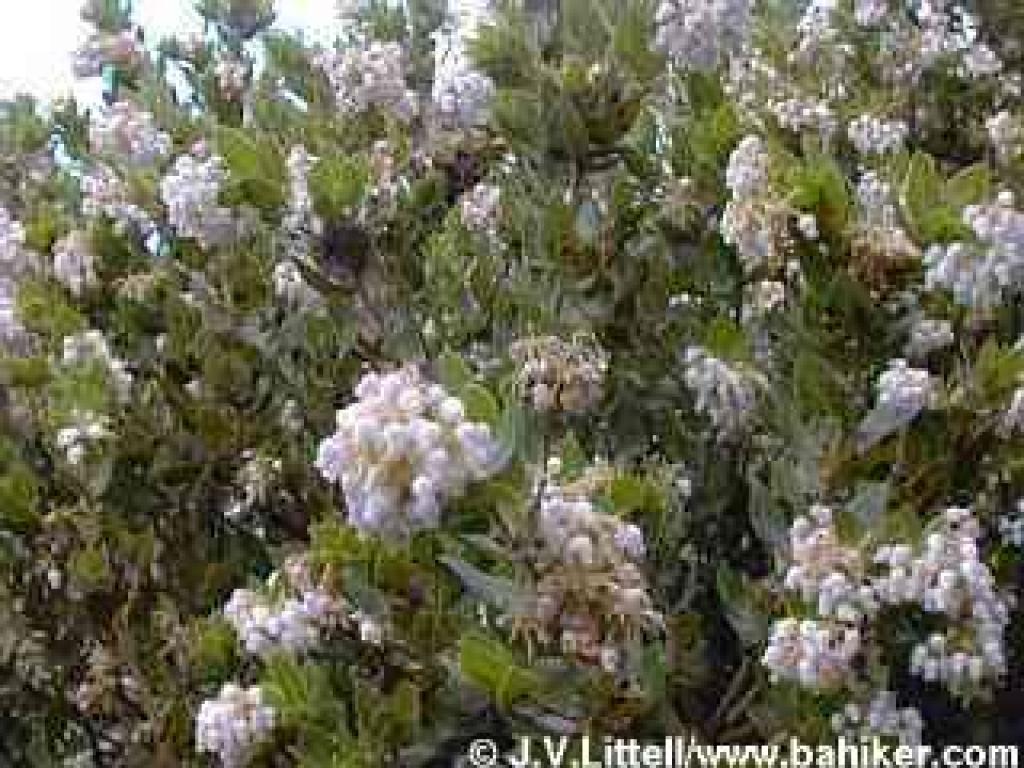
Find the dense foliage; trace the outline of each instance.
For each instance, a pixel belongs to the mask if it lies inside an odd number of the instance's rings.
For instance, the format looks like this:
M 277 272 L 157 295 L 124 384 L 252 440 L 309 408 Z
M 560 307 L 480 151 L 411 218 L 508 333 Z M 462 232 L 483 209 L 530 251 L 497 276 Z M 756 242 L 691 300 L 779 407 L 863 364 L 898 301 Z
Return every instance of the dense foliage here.
M 330 49 L 278 32 L 271 0 L 202 0 L 203 38 L 148 41 L 120 0 L 89 0 L 82 14 L 95 30 L 73 59 L 79 76 L 104 78 L 105 104 L 37 104 L 27 96 L 0 105 L 0 766 L 449 766 L 478 735 L 504 740 L 527 733 L 690 734 L 721 743 L 876 734 L 893 743 L 1021 742 L 1024 728 L 1022 617 L 1017 607 L 1024 541 L 1024 18 L 1017 3 L 994 0 L 570 0 L 516 3 L 346 2 Z

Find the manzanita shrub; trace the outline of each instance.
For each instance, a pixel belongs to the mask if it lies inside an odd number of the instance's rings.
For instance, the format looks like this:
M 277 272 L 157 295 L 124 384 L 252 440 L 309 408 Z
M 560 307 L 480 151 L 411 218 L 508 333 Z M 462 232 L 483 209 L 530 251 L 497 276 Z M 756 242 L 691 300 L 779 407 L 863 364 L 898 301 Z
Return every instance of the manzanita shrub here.
M 1024 733 L 1022 620 L 1018 607 L 1024 540 L 1024 16 L 1010 0 L 573 0 L 515 3 L 349 3 L 325 23 L 337 42 L 318 46 L 277 30 L 271 0 L 202 0 L 203 37 L 149 41 L 119 0 L 89 0 L 82 14 L 94 30 L 73 60 L 81 78 L 104 78 L 102 106 L 19 98 L 0 105 L 0 393 L 0 764 L 7 766 L 290 766 L 457 766 L 474 737 L 510 744 L 520 735 L 685 735 L 715 743 L 879 737 L 889 744 L 1018 743 Z

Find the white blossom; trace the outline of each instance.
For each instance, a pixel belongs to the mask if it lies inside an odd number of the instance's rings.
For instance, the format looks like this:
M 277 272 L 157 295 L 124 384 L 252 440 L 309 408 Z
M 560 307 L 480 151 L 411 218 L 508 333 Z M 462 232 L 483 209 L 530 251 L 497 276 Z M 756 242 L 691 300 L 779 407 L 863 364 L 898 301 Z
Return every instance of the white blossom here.
M 948 245 L 933 245 L 925 252 L 926 288 L 949 290 L 959 303 L 979 310 L 989 310 L 1000 304 L 1005 295 L 1019 293 L 1024 287 L 1024 214 L 1014 209 L 1012 195 L 1004 193 L 992 204 L 967 206 L 963 212 L 963 221 L 975 235 L 974 242 L 955 242 Z
M 1001 424 L 1003 432 L 1007 434 L 1020 433 L 1024 433 L 1024 387 L 1018 387 L 1012 394 L 1010 403 L 1006 410 L 1002 415 Z
M 68 463 L 73 466 L 81 464 L 85 457 L 91 443 L 105 441 L 115 436 L 109 428 L 109 420 L 104 416 L 88 412 L 75 412 L 72 416 L 72 423 L 58 430 L 56 437 L 56 447 L 63 452 Z
M 365 43 L 348 45 L 339 51 L 325 52 L 318 57 L 318 64 L 326 73 L 335 91 L 339 108 L 346 113 L 361 113 L 374 108 L 407 122 L 417 114 L 418 108 L 416 94 L 407 87 L 403 49 L 398 43 L 375 41 Z
M 456 7 L 456 22 L 451 29 L 439 30 L 435 40 L 434 77 L 432 88 L 432 99 L 436 115 L 445 124 L 457 129 L 464 130 L 479 127 L 486 122 L 495 87 L 491 79 L 473 67 L 468 51 L 469 44 L 481 26 L 493 17 L 487 0 L 483 2 L 461 2 Z
M 152 114 L 143 110 L 132 101 L 122 100 L 93 113 L 89 128 L 90 145 L 95 152 L 139 165 L 148 165 L 163 158 L 170 152 L 172 142 L 169 134 L 159 129 Z
M 462 402 L 449 394 L 439 385 L 426 382 L 414 366 L 385 374 L 367 373 L 355 388 L 356 402 L 337 412 L 337 432 L 321 441 L 316 466 L 326 479 L 340 484 L 344 493 L 349 522 L 361 531 L 388 534 L 403 534 L 438 525 L 445 502 L 462 495 L 470 483 L 484 479 L 498 470 L 503 460 L 502 451 L 486 424 L 468 421 Z
M 852 674 L 852 666 L 861 649 L 861 633 L 856 626 L 807 619 L 800 621 L 790 618 L 774 622 L 762 661 L 775 680 L 790 680 L 812 689 L 820 689 L 836 687 L 846 682 Z
M 110 166 L 100 165 L 93 168 L 82 176 L 80 182 L 83 198 L 82 206 L 84 215 L 90 218 L 105 217 L 111 220 L 119 233 L 137 231 L 144 236 L 148 236 L 156 229 L 156 225 L 149 213 L 132 200 L 128 186 Z
M 875 612 L 876 602 L 873 591 L 863 589 L 860 576 L 861 554 L 856 548 L 842 545 L 833 526 L 831 509 L 820 504 L 811 508 L 810 516 L 801 516 L 795 519 L 790 530 L 790 565 L 785 575 L 784 584 L 787 589 L 799 592 L 803 600 L 816 606 L 818 615 L 853 623 Z
M 998 531 L 1003 542 L 1007 546 L 1024 549 L 1024 498 L 1017 502 L 1015 514 L 1010 514 L 999 516 L 997 523 Z
M 752 0 L 661 0 L 656 12 L 656 44 L 682 68 L 705 71 L 715 69 L 732 53 L 740 48 L 747 40 L 750 34 L 753 4 Z
M 94 35 L 79 49 L 73 54 L 73 70 L 77 78 L 84 78 L 100 76 L 105 65 L 115 65 L 124 69 L 131 70 L 138 68 L 145 60 L 146 54 L 144 47 L 133 30 L 127 29 L 114 33 L 101 32 Z
M 538 577 L 533 598 L 526 609 L 526 617 L 534 626 L 543 640 L 555 642 L 565 654 L 590 663 L 606 662 L 614 651 L 617 659 L 622 642 L 636 632 L 660 626 L 663 618 L 655 609 L 640 567 L 646 555 L 644 533 L 638 526 L 601 511 L 591 500 L 592 481 L 601 482 L 602 468 L 593 468 L 573 485 L 559 485 L 555 476 L 560 470 L 560 461 L 549 462 L 549 476 L 543 490 L 538 518 L 539 550 L 534 564 Z
M 222 159 L 216 155 L 203 158 L 190 153 L 177 157 L 172 169 L 162 180 L 160 186 L 161 198 L 167 208 L 169 222 L 180 237 L 195 239 L 204 249 L 224 244 L 233 238 L 237 230 L 235 218 L 231 210 L 220 205 L 218 201 L 222 186 L 228 175 Z
M 552 336 L 521 339 L 511 346 L 510 355 L 520 365 L 519 380 L 525 394 L 535 409 L 542 411 L 562 410 L 569 412 L 583 412 L 594 406 L 600 399 L 608 366 L 607 354 L 592 340 L 577 337 L 568 342 Z
M 901 746 L 918 746 L 922 744 L 924 723 L 920 713 L 915 707 L 899 707 L 896 703 L 894 694 L 889 691 L 881 691 L 874 694 L 865 707 L 855 702 L 851 702 L 842 710 L 832 717 L 831 724 L 834 732 L 850 741 L 858 743 L 870 743 L 874 737 L 892 741 Z
M 496 236 L 501 212 L 501 188 L 495 185 L 480 182 L 464 194 L 460 203 L 460 210 L 462 223 L 469 231 L 492 236 Z
M 195 737 L 196 747 L 199 752 L 216 754 L 225 768 L 245 768 L 260 746 L 269 739 L 277 720 L 275 710 L 266 703 L 262 690 L 257 686 L 243 688 L 231 682 L 223 686 L 217 698 L 205 700 L 201 705 L 197 716 Z
M 996 75 L 1002 70 L 1002 63 L 997 54 L 987 45 L 983 43 L 976 43 L 963 53 L 962 61 L 967 75 L 972 78 L 981 78 Z
M 1010 158 L 1021 153 L 1024 148 L 1024 126 L 1019 118 L 1007 110 L 1003 110 L 988 118 L 985 123 L 987 132 L 990 142 L 999 158 L 1004 159 Z
M 932 353 L 950 346 L 956 340 L 951 324 L 948 320 L 927 318 L 919 318 L 913 326 L 905 350 L 905 354 L 908 359 L 918 361 L 925 360 Z
M 36 268 L 34 256 L 25 245 L 25 230 L 21 223 L 12 217 L 4 207 L 0 206 L 0 347 L 11 349 L 21 346 L 29 336 L 17 315 L 17 301 L 18 285 L 22 278 L 34 272 Z
M 763 377 L 757 372 L 737 365 L 732 365 L 711 355 L 703 348 L 692 346 L 686 350 L 684 380 L 696 397 L 695 407 L 697 412 L 707 414 L 722 438 L 734 435 L 746 427 L 757 405 L 758 390 L 764 385 Z
M 854 5 L 854 15 L 856 23 L 860 26 L 865 27 L 870 27 L 878 25 L 885 17 L 889 10 L 889 4 L 888 0 L 855 0 Z
M 297 265 L 290 261 L 283 261 L 275 265 L 272 279 L 275 295 L 286 305 L 296 310 L 303 311 L 318 308 L 323 304 L 321 295 L 306 281 Z
M 755 135 L 749 135 L 740 141 L 731 154 L 725 173 L 725 182 L 732 194 L 721 217 L 720 229 L 724 242 L 735 247 L 740 260 L 749 272 L 767 266 L 775 266 L 784 260 L 783 250 L 788 238 L 788 230 L 792 212 L 772 194 L 769 182 L 770 158 L 764 140 Z
M 927 370 L 910 367 L 904 359 L 890 360 L 888 367 L 879 377 L 876 385 L 878 393 L 878 406 L 898 415 L 900 421 L 909 422 L 922 410 L 935 405 L 938 393 L 937 384 Z
M 831 136 L 838 126 L 838 119 L 828 102 L 821 100 L 793 97 L 789 97 L 781 100 L 769 102 L 768 108 L 781 127 L 796 133 L 812 130 L 823 137 Z
M 870 114 L 862 114 L 850 122 L 847 129 L 847 135 L 857 151 L 865 155 L 881 155 L 898 152 L 903 146 L 908 134 L 908 128 L 905 122 L 898 120 L 889 120 Z
M 225 55 L 218 58 L 215 65 L 215 71 L 219 88 L 230 100 L 237 100 L 245 90 L 250 71 L 246 62 L 236 56 L 230 55 Z
M 321 589 L 312 589 L 276 602 L 257 592 L 244 589 L 236 589 L 224 609 L 224 616 L 235 630 L 245 650 L 254 655 L 265 656 L 281 651 L 296 654 L 306 653 L 320 646 L 326 632 L 346 618 L 344 601 Z
M 100 330 L 91 330 L 64 337 L 62 343 L 62 365 L 71 367 L 87 365 L 98 365 L 108 376 L 111 384 L 120 401 L 124 402 L 129 399 L 133 381 L 133 377 L 124 361 L 113 355 L 106 338 Z
M 76 297 L 80 296 L 88 289 L 96 285 L 97 281 L 94 264 L 95 260 L 88 234 L 82 230 L 75 230 L 53 245 L 53 266 L 54 276 Z

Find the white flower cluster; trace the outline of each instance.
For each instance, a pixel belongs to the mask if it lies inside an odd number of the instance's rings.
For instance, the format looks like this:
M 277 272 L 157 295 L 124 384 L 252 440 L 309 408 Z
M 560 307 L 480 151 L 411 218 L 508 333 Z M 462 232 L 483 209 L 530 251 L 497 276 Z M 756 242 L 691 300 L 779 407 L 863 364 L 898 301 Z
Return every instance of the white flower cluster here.
M 137 69 L 145 59 L 146 53 L 134 30 L 126 29 L 116 33 L 99 33 L 89 38 L 83 46 L 73 54 L 73 70 L 76 77 L 83 78 L 100 76 L 107 65 L 114 65 L 127 70 Z
M 889 120 L 870 114 L 863 114 L 852 120 L 847 127 L 847 135 L 856 150 L 863 155 L 881 155 L 898 152 L 903 146 L 908 136 L 908 128 L 905 122 L 898 120 Z
M 69 367 L 98 365 L 105 371 L 118 398 L 122 403 L 130 398 L 133 376 L 129 371 L 126 363 L 112 354 L 106 338 L 100 330 L 90 330 L 62 338 L 62 364 Z
M 344 493 L 349 522 L 361 531 L 397 535 L 438 526 L 445 501 L 462 495 L 470 483 L 487 478 L 501 468 L 503 453 L 487 425 L 467 420 L 462 402 L 437 384 L 426 382 L 416 368 L 410 366 L 388 374 L 367 373 L 355 388 L 356 402 L 337 412 L 337 432 L 321 441 L 316 466 L 324 477 L 332 483 L 340 483 Z
M 800 19 L 797 24 L 797 31 L 799 39 L 796 52 L 801 57 L 809 59 L 822 50 L 836 50 L 839 46 L 834 44 L 838 35 L 838 31 L 834 24 L 833 17 L 837 7 L 837 0 L 811 0 L 805 7 Z
M 136 230 L 145 237 L 156 230 L 156 225 L 149 213 L 132 201 L 131 193 L 123 180 L 110 167 L 101 165 L 82 176 L 80 183 L 83 196 L 83 214 L 88 218 L 105 217 L 111 220 L 119 233 Z
M 169 222 L 180 237 L 194 239 L 204 248 L 214 247 L 230 241 L 235 235 L 237 228 L 235 217 L 230 209 L 219 205 L 218 198 L 228 174 L 221 157 L 214 155 L 203 157 L 187 153 L 177 158 L 171 171 L 165 175 L 160 184 L 161 199 L 167 208 Z
M 997 75 L 1003 68 L 1002 62 L 994 50 L 986 44 L 981 42 L 976 42 L 963 52 L 962 57 L 963 68 L 967 77 L 977 79 Z
M 811 130 L 824 137 L 832 136 L 838 126 L 838 120 L 828 101 L 793 97 L 769 102 L 768 109 L 774 116 L 782 128 L 797 133 Z
M 484 125 L 488 117 L 490 105 L 495 91 L 494 83 L 489 77 L 475 70 L 444 69 L 434 81 L 432 96 L 434 105 L 438 115 L 445 123 L 462 130 L 466 130 Z
M 599 510 L 590 498 L 594 478 L 599 480 L 600 471 L 593 471 L 592 479 L 585 475 L 573 485 L 557 485 L 552 478 L 544 488 L 538 520 L 538 532 L 541 546 L 537 559 L 538 580 L 535 597 L 528 609 L 528 619 L 544 642 L 556 642 L 563 652 L 590 663 L 598 663 L 613 670 L 619 657 L 621 642 L 646 629 L 660 625 L 661 617 L 655 610 L 640 568 L 646 555 L 644 536 L 640 528 Z M 560 468 L 557 458 L 549 465 L 549 473 Z
M 541 411 L 559 410 L 569 412 L 584 412 L 599 401 L 608 367 L 607 356 L 594 340 L 577 337 L 568 342 L 552 336 L 523 339 L 514 343 L 510 350 L 511 358 L 520 364 L 519 380 L 525 394 L 534 407 Z
M 89 128 L 90 145 L 95 152 L 113 157 L 139 165 L 147 165 L 157 161 L 169 154 L 172 144 L 170 134 L 159 129 L 152 114 L 142 109 L 132 101 L 122 100 L 94 113 Z
M 321 295 L 305 279 L 297 265 L 291 261 L 282 261 L 275 265 L 272 279 L 275 295 L 287 306 L 297 311 L 307 311 L 321 307 L 323 304 Z
M 71 424 L 58 430 L 56 437 L 57 448 L 63 452 L 68 463 L 74 466 L 81 464 L 89 448 L 90 443 L 102 441 L 112 438 L 114 434 L 109 428 L 109 420 L 104 416 L 88 412 L 74 412 Z
M 708 71 L 720 66 L 728 56 L 743 46 L 750 36 L 753 0 L 661 0 L 656 13 L 656 45 L 679 66 L 685 69 Z
M 295 145 L 290 149 L 286 162 L 289 185 L 288 204 L 282 220 L 283 242 L 283 259 L 275 265 L 272 279 L 275 295 L 286 305 L 296 311 L 309 311 L 322 306 L 321 296 L 305 279 L 295 262 L 308 258 L 311 247 L 311 239 L 322 233 L 322 223 L 315 213 L 309 186 L 309 175 L 318 160 L 301 145 Z
M 997 522 L 998 530 L 1004 545 L 1017 548 L 1024 548 L 1024 499 L 1020 499 L 1017 504 L 1017 515 L 1001 515 Z
M 403 49 L 399 43 L 372 41 L 368 43 L 348 45 L 339 51 L 322 53 L 318 58 L 318 64 L 326 73 L 335 91 L 339 108 L 345 113 L 361 113 L 371 109 L 376 109 L 407 122 L 417 114 L 418 106 L 415 92 L 407 88 Z
M 296 572 L 302 573 L 309 570 L 298 560 L 285 566 L 287 586 L 294 594 L 270 596 L 249 589 L 236 589 L 223 610 L 224 616 L 234 629 L 246 651 L 257 656 L 267 656 L 280 651 L 296 654 L 306 653 L 319 647 L 331 630 L 347 623 L 349 619 L 349 609 L 346 601 L 333 594 L 321 585 L 313 583 L 311 578 L 303 578 L 295 585 L 288 576 Z M 281 574 L 275 572 L 268 581 L 268 592 L 280 591 Z
M 311 246 L 311 239 L 322 233 L 322 222 L 315 213 L 309 185 L 309 176 L 319 159 L 310 154 L 303 145 L 295 145 L 291 149 L 286 160 L 286 165 L 289 185 L 288 204 L 282 220 L 284 251 L 284 258 L 294 261 L 308 258 Z M 281 278 L 293 277 L 285 272 Z
M 480 234 L 484 234 L 492 237 L 496 236 L 501 214 L 501 188 L 495 185 L 484 183 L 478 183 L 463 195 L 460 204 L 461 221 L 467 230 Z
M 905 354 L 908 359 L 918 361 L 926 360 L 932 353 L 950 346 L 956 340 L 951 323 L 947 320 L 922 317 L 913 326 L 905 350 Z
M 1021 154 L 1024 150 L 1024 126 L 1020 118 L 1007 110 L 1002 110 L 986 120 L 986 130 L 991 144 L 1000 159 L 1009 159 Z
M 881 690 L 872 697 L 866 708 L 851 701 L 844 709 L 832 716 L 831 723 L 834 732 L 850 741 L 861 743 L 869 743 L 875 738 L 892 741 L 899 745 L 918 746 L 922 744 L 924 724 L 920 711 L 913 707 L 898 707 L 893 692 Z
M 862 27 L 870 27 L 877 26 L 885 17 L 889 10 L 889 0 L 855 0 L 854 5 L 854 17 L 857 24 Z
M 1015 433 L 1024 433 L 1024 387 L 1018 387 L 1011 397 L 1011 401 L 1005 412 L 1002 414 L 1001 427 L 1003 432 L 1008 435 Z
M 804 601 L 816 605 L 818 614 L 825 618 L 833 618 L 844 623 L 855 623 L 876 611 L 876 600 L 873 590 L 861 583 L 861 553 L 857 549 L 841 545 L 832 524 L 832 509 L 823 505 L 814 505 L 807 516 L 800 516 L 792 523 L 790 534 L 790 565 L 783 580 L 785 588 L 799 593 Z
M 252 451 L 246 451 L 242 457 L 244 462 L 237 472 L 236 483 L 241 489 L 241 493 L 234 494 L 225 511 L 225 517 L 233 521 L 242 520 L 254 507 L 268 504 L 272 492 L 283 465 L 280 459 L 258 454 Z
M 0 346 L 13 347 L 25 339 L 26 332 L 17 316 L 17 283 L 27 274 L 35 270 L 31 254 L 25 246 L 25 231 L 23 225 L 11 216 L 5 208 L 0 205 Z
M 769 168 L 770 158 L 764 141 L 756 135 L 749 135 L 740 141 L 730 156 L 725 175 L 725 182 L 732 195 L 721 216 L 720 229 L 724 242 L 735 247 L 740 260 L 749 272 L 768 266 L 777 266 L 785 262 L 784 252 L 790 243 L 789 228 L 792 211 L 778 200 L 771 190 L 769 182 Z
M 866 227 L 878 229 L 887 229 L 894 228 L 897 223 L 897 210 L 893 202 L 892 187 L 874 171 L 868 170 L 858 180 L 855 193 L 860 211 L 861 220 Z
M 764 140 L 757 135 L 748 135 L 743 138 L 731 152 L 725 173 L 725 183 L 734 198 L 747 198 L 762 192 L 768 181 L 769 165 L 770 160 Z
M 852 674 L 852 665 L 861 649 L 861 632 L 856 626 L 807 619 L 801 620 L 787 618 L 774 623 L 762 661 L 774 680 L 790 680 L 812 689 L 835 688 L 846 682 Z
M 1012 193 L 1003 192 L 993 204 L 967 206 L 963 212 L 963 221 L 975 235 L 976 242 L 957 242 L 947 245 L 933 245 L 925 252 L 926 286 L 930 289 L 948 289 L 959 303 L 980 310 L 986 310 L 1000 305 L 1005 294 L 1019 293 L 1024 287 L 1024 214 L 1014 209 Z
M 491 18 L 492 13 L 488 2 L 461 2 L 456 7 L 456 23 L 452 29 L 435 42 L 434 78 L 432 92 L 432 99 L 435 111 L 443 123 L 457 129 L 466 130 L 481 126 L 487 119 L 490 103 L 494 93 L 494 84 L 489 77 L 473 68 L 468 52 L 469 41 L 474 37 L 480 26 Z
M 55 278 L 64 285 L 74 296 L 79 297 L 88 289 L 98 284 L 94 264 L 95 260 L 88 234 L 85 230 L 74 230 L 53 245 L 53 270 Z
M 195 738 L 197 752 L 217 754 L 224 768 L 243 768 L 251 761 L 259 747 L 269 739 L 275 725 L 276 711 L 266 703 L 262 690 L 257 686 L 243 688 L 231 682 L 223 686 L 217 698 L 205 700 L 201 705 L 197 716 Z
M 695 407 L 697 412 L 707 414 L 715 428 L 723 438 L 737 434 L 747 425 L 757 405 L 758 390 L 764 385 L 763 377 L 757 372 L 738 365 L 732 365 L 711 355 L 702 347 L 692 346 L 685 351 L 685 381 L 696 397 Z
M 220 90 L 229 100 L 237 100 L 245 90 L 250 71 L 246 62 L 237 56 L 225 55 L 217 59 L 215 66 L 215 72 Z
M 886 370 L 881 373 L 876 383 L 878 394 L 878 408 L 892 415 L 894 420 L 903 423 L 910 423 L 924 408 L 934 407 L 938 399 L 938 386 L 935 380 L 927 370 L 910 367 L 905 359 L 895 359 L 890 361 Z
M 944 615 L 957 625 L 945 634 L 933 634 L 927 642 L 916 645 L 911 656 L 911 672 L 930 682 L 942 682 L 954 692 L 961 692 L 987 678 L 999 678 L 1007 671 L 1003 633 L 1009 622 L 1009 603 L 996 589 L 994 579 L 987 565 L 980 559 L 978 541 L 982 533 L 978 520 L 967 509 L 950 508 L 944 511 L 935 530 L 926 536 L 923 553 L 905 564 L 893 562 L 892 553 L 882 550 L 876 556 L 875 561 L 889 564 L 892 569 L 887 578 L 894 592 L 902 591 L 904 600 L 918 601 L 926 612 Z
M 792 563 L 786 573 L 785 588 L 799 592 L 804 600 L 816 606 L 818 618 L 801 622 L 789 618 L 777 622 L 763 662 L 779 678 L 797 680 L 813 689 L 845 682 L 859 645 L 879 606 L 916 604 L 925 612 L 944 616 L 950 623 L 946 634 L 935 634 L 912 650 L 910 661 L 911 672 L 931 682 L 942 682 L 956 693 L 1005 673 L 1004 631 L 1009 621 L 1009 603 L 996 589 L 993 576 L 979 556 L 980 525 L 967 509 L 947 508 L 927 532 L 919 555 L 906 543 L 885 544 L 869 554 L 863 548 L 839 544 L 833 527 L 831 513 L 826 507 L 814 507 L 810 518 L 799 517 L 791 528 Z M 838 655 L 825 655 L 824 667 L 815 654 L 830 637 L 830 650 L 843 649 Z
M 746 297 L 742 310 L 744 323 L 753 323 L 784 307 L 786 300 L 786 285 L 778 280 L 760 280 L 750 285 L 745 289 Z

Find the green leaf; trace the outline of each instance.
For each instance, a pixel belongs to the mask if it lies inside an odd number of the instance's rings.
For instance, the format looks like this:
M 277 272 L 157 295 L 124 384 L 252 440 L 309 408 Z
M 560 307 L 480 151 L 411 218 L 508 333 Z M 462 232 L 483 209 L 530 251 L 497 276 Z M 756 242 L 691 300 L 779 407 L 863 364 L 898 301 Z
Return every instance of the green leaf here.
M 1020 379 L 1024 374 L 1024 354 L 1012 348 L 1001 346 L 996 340 L 989 338 L 980 350 L 974 366 L 973 378 L 975 388 L 982 399 L 982 404 L 987 406 L 1000 405 L 1016 388 Z
M 41 281 L 27 280 L 20 283 L 17 298 L 18 317 L 28 330 L 46 336 L 59 339 L 86 329 L 86 320 L 66 300 L 61 290 L 57 286 Z
M 528 603 L 529 594 L 513 581 L 486 573 L 475 566 L 459 558 L 451 556 L 440 556 L 437 561 L 451 570 L 459 579 L 467 590 L 481 600 L 503 611 L 513 613 L 522 611 Z
M 864 530 L 873 530 L 880 524 L 886 512 L 891 488 L 887 482 L 863 484 L 855 496 L 846 507 L 848 514 L 859 523 Z
M 458 396 L 474 381 L 472 371 L 462 358 L 456 353 L 450 350 L 442 353 L 438 358 L 435 365 L 438 381 L 451 394 Z
M 190 658 L 196 669 L 206 680 L 222 679 L 227 676 L 236 660 L 236 652 L 238 640 L 232 627 L 221 618 L 206 618 L 195 621 L 192 631 L 192 640 L 189 645 Z
M 39 521 L 39 484 L 32 472 L 24 465 L 16 465 L 0 478 L 0 527 L 22 530 L 32 527 Z
M 317 723 L 328 721 L 333 722 L 335 727 L 343 728 L 342 722 L 335 720 L 339 713 L 340 705 L 333 694 L 326 670 L 311 662 L 304 663 L 280 654 L 268 660 L 262 686 L 270 703 L 280 715 L 284 723 L 300 727 L 315 728 Z
M 759 539 L 775 552 L 781 552 L 788 539 L 788 523 L 780 507 L 772 497 L 770 490 L 761 480 L 752 473 L 747 480 L 749 490 L 748 505 L 751 524 Z
M 99 590 L 108 586 L 112 581 L 112 574 L 103 550 L 98 547 L 90 546 L 78 551 L 72 556 L 70 564 L 70 571 L 77 582 L 89 591 Z
M 718 317 L 706 327 L 702 336 L 702 345 L 714 356 L 727 361 L 749 361 L 752 356 L 750 340 L 740 326 L 723 317 Z
M 478 632 L 470 632 L 462 637 L 459 644 L 459 668 L 464 677 L 490 694 L 500 706 L 506 707 L 539 692 L 543 682 L 534 671 L 520 665 L 514 655 L 497 640 Z
M 609 494 L 617 516 L 626 517 L 638 510 L 645 508 L 656 494 L 654 487 L 647 479 L 631 474 L 624 474 L 616 475 L 610 486 Z
M 310 530 L 311 545 L 310 549 L 314 562 L 323 565 L 342 566 L 365 561 L 369 555 L 366 543 L 353 529 L 334 520 L 330 520 L 313 525 Z
M 369 181 L 369 171 L 362 158 L 333 155 L 321 159 L 312 170 L 309 179 L 310 194 L 313 200 L 314 209 L 319 216 L 329 220 L 337 220 L 347 216 L 362 199 Z
M 225 125 L 218 125 L 215 137 L 218 152 L 223 156 L 230 174 L 224 193 L 224 201 L 229 204 L 237 204 L 244 201 L 261 210 L 272 212 L 284 204 L 286 172 L 283 160 L 271 140 Z
M 494 427 L 498 425 L 500 416 L 500 409 L 496 400 L 489 390 L 480 384 L 474 382 L 467 385 L 463 390 L 460 397 L 465 406 L 467 418 L 471 421 L 484 423 Z
M 3 360 L 0 365 L 5 373 L 12 388 L 23 389 L 39 389 L 48 383 L 51 379 L 51 373 L 49 363 L 45 358 L 37 357 L 19 358 Z
M 720 563 L 716 575 L 717 592 L 723 604 L 726 617 L 740 641 L 747 647 L 758 645 L 764 641 L 768 632 L 768 618 L 754 605 L 752 585 L 746 578 L 727 564 Z
M 962 169 L 946 181 L 943 197 L 945 201 L 959 210 L 969 205 L 980 203 L 990 197 L 992 185 L 992 172 L 986 164 L 979 163 Z

